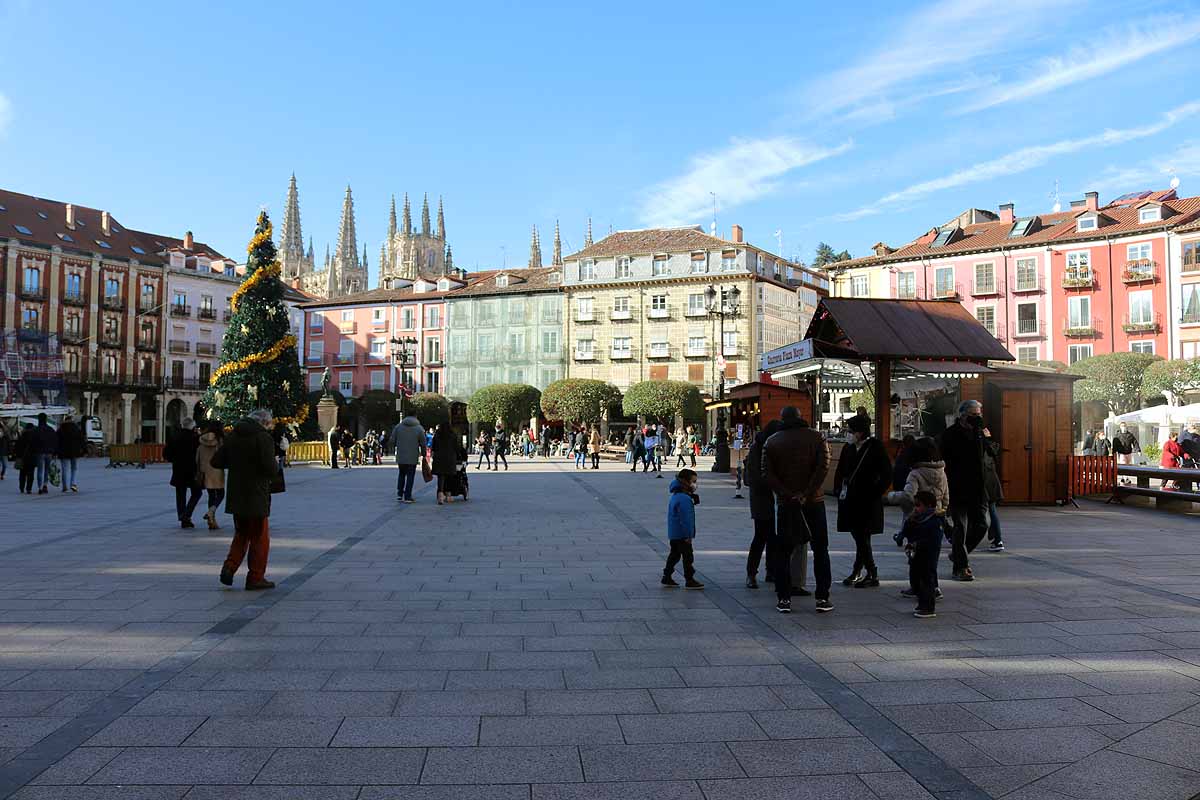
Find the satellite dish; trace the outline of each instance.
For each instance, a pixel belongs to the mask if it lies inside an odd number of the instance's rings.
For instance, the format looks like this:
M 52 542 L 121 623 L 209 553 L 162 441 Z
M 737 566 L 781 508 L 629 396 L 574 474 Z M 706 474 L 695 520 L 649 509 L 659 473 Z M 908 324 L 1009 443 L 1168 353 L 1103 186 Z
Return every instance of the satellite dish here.
M 1057 213 L 1061 211 L 1061 203 L 1056 201 L 1052 208 L 1052 213 Z
M 1171 171 L 1170 188 L 1174 190 L 1178 188 L 1180 184 L 1180 180 L 1177 175 L 1175 175 L 1173 170 Z

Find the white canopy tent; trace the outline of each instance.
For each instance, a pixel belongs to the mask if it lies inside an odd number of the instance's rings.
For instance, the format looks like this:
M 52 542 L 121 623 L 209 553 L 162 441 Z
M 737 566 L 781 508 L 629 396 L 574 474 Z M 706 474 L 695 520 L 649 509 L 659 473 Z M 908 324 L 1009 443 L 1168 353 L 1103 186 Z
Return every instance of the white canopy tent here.
M 1105 430 L 1110 438 L 1115 434 L 1120 423 L 1124 422 L 1134 430 L 1139 442 L 1165 442 L 1172 431 L 1177 431 L 1191 424 L 1200 424 L 1200 402 L 1183 406 L 1162 405 L 1149 407 L 1124 414 L 1110 417 L 1105 420 Z

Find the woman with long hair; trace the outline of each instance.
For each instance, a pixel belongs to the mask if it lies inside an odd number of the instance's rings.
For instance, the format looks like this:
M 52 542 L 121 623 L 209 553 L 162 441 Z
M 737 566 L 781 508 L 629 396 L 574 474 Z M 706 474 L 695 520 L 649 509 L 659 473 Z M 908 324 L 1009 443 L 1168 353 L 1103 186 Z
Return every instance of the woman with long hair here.
M 432 445 L 432 461 L 431 468 L 437 480 L 437 501 L 439 505 L 452 500 L 447 483 L 454 477 L 457 470 L 458 447 L 455 434 L 446 423 L 439 423 L 434 433 Z

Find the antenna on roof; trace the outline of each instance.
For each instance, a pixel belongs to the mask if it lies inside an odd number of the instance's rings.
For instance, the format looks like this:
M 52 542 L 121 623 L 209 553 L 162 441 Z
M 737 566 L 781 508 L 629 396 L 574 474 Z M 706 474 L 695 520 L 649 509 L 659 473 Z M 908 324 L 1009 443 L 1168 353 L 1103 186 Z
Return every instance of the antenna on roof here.
M 778 252 L 781 257 L 786 257 L 784 255 L 783 242 L 783 233 L 782 229 L 777 229 L 774 233 L 775 238 L 777 239 L 778 247 Z
M 1059 181 L 1056 179 L 1054 183 L 1054 188 L 1049 196 L 1053 201 L 1052 213 L 1057 213 L 1061 211 L 1061 206 L 1059 186 Z
M 713 214 L 710 229 L 710 234 L 716 238 L 717 232 L 717 193 L 709 191 L 713 202 Z
M 1167 171 L 1171 176 L 1169 184 L 1170 188 L 1173 190 L 1178 188 L 1180 184 L 1180 180 L 1177 175 L 1174 167 L 1169 167 Z

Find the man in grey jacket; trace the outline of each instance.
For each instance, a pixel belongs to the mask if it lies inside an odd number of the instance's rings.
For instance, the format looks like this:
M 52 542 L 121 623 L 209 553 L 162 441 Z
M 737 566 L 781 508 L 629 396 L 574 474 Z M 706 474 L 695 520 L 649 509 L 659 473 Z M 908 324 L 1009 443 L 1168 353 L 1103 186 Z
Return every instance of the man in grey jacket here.
M 413 503 L 413 489 L 417 465 L 424 454 L 425 444 L 425 433 L 416 416 L 408 415 L 393 428 L 389 438 L 394 449 L 398 473 L 397 494 L 400 501 L 406 503 Z

